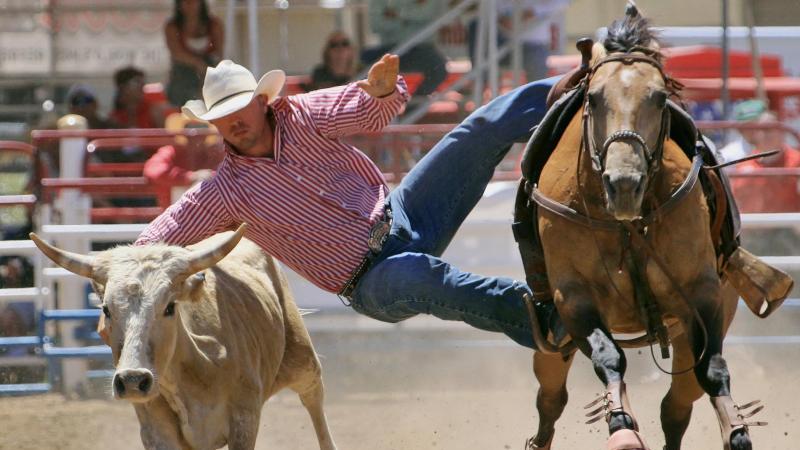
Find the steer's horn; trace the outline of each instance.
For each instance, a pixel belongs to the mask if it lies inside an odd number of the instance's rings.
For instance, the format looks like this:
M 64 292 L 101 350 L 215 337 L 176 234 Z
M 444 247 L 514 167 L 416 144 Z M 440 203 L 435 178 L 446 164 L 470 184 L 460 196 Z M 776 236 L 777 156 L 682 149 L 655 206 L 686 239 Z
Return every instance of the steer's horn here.
M 200 250 L 193 252 L 188 256 L 189 262 L 188 268 L 184 271 L 180 277 L 187 277 L 212 266 L 224 258 L 228 253 L 234 249 L 243 236 L 247 228 L 247 223 L 242 223 L 235 232 L 225 241 L 213 248 L 209 249 Z
M 102 284 L 105 280 L 99 280 L 94 272 L 94 257 L 70 252 L 59 249 L 49 244 L 40 238 L 34 233 L 30 233 L 29 237 L 42 252 L 55 263 L 67 270 L 76 274 L 89 278 L 94 279 Z

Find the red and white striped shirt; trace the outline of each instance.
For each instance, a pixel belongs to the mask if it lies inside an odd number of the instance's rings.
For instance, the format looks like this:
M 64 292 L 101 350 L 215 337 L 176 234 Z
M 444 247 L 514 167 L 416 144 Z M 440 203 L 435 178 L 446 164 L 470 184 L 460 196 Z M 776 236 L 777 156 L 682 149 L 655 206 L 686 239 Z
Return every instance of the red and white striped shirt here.
M 381 172 L 370 159 L 356 148 L 343 142 L 338 138 L 364 131 L 378 131 L 387 125 L 409 98 L 403 77 L 398 77 L 395 93 L 383 98 L 373 98 L 354 83 L 304 94 L 279 98 L 271 105 L 275 116 L 274 157 L 250 157 L 239 155 L 226 144 L 226 155 L 215 176 L 187 192 L 148 226 L 136 241 L 137 245 L 159 242 L 186 246 L 219 232 L 236 228 L 243 221 L 249 225 L 246 236 L 270 254 L 319 287 L 330 292 L 339 292 L 368 251 L 367 240 L 371 226 L 381 217 L 388 189 Z

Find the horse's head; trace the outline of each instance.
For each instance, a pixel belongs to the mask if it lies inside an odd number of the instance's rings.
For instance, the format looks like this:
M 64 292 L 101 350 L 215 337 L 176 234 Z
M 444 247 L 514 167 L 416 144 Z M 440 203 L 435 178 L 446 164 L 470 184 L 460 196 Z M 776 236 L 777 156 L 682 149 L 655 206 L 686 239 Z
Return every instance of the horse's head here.
M 602 43 L 595 44 L 592 50 L 592 64 L 585 108 L 584 141 L 591 153 L 594 169 L 601 174 L 607 209 L 617 220 L 632 220 L 641 215 L 642 202 L 649 182 L 660 164 L 663 144 L 668 132 L 669 118 L 666 103 L 672 86 L 663 72 L 658 42 L 649 26 L 649 21 L 641 15 L 635 5 L 629 3 L 624 19 L 613 23 L 608 29 L 608 35 Z

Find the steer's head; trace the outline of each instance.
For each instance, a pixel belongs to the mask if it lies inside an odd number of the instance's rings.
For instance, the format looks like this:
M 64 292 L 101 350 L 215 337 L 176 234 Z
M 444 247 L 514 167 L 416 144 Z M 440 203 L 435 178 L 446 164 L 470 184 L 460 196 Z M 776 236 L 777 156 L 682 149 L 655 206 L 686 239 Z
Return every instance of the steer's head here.
M 181 319 L 179 304 L 199 298 L 204 278 L 200 272 L 214 265 L 228 254 L 243 236 L 246 227 L 243 223 L 235 233 L 205 248 L 193 251 L 178 247 L 160 244 L 144 246 L 122 246 L 90 256 L 71 253 L 49 245 L 32 233 L 31 238 L 45 255 L 69 271 L 91 279 L 96 291 L 103 301 L 99 331 L 104 340 L 111 348 L 116 369 L 111 386 L 116 398 L 139 402 L 148 401 L 158 394 L 158 377 L 163 375 L 175 351 Z

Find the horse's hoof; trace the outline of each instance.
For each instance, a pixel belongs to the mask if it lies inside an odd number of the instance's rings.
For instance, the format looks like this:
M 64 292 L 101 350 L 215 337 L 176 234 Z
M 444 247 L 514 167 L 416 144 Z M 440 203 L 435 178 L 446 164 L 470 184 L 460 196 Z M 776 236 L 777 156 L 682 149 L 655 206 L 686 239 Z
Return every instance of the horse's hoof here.
M 544 446 L 536 446 L 534 442 L 534 437 L 529 438 L 526 442 L 525 450 L 550 450 L 553 438 L 553 436 L 550 437 L 550 438 Z
M 630 429 L 623 429 L 615 432 L 610 436 L 607 442 L 607 450 L 650 450 L 644 440 L 638 432 Z

